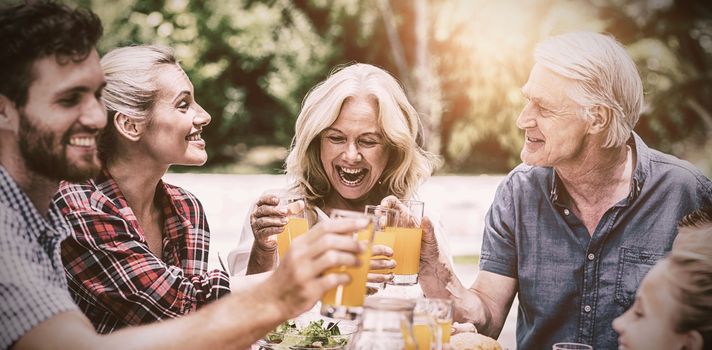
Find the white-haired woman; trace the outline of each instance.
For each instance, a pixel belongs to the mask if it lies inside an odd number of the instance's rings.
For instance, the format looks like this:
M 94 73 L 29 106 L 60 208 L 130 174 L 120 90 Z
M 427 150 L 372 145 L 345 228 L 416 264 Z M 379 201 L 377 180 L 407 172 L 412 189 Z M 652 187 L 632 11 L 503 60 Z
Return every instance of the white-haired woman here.
M 98 178 L 79 184 L 62 183 L 55 201 L 74 228 L 73 235 L 62 243 L 62 256 L 72 296 L 100 333 L 107 333 L 123 327 L 176 317 L 194 310 L 230 292 L 230 279 L 226 271 L 207 271 L 209 229 L 201 203 L 189 191 L 163 182 L 161 178 L 172 164 L 201 165 L 207 161 L 207 155 L 201 133 L 212 117 L 195 101 L 192 85 L 170 49 L 156 46 L 134 46 L 115 49 L 106 54 L 100 62 L 107 82 L 103 95 L 110 117 L 98 147 L 103 169 Z
M 438 161 L 437 157 L 423 149 L 423 132 L 420 119 L 397 80 L 386 71 L 372 65 L 357 63 L 337 69 L 325 80 L 314 87 L 306 97 L 296 123 L 293 145 L 286 161 L 286 172 L 291 182 L 289 192 L 305 197 L 308 214 L 317 221 L 322 220 L 334 209 L 343 209 L 363 212 L 366 205 L 379 204 L 385 197 L 404 198 L 415 198 L 418 188 L 432 173 Z M 238 273 L 245 269 L 248 274 L 270 270 L 275 262 L 277 243 L 274 237 L 284 229 L 286 213 L 277 208 L 278 198 L 270 193 L 259 198 L 243 228 L 239 246 L 229 255 L 230 269 Z M 386 269 L 396 266 L 393 260 L 373 259 L 370 269 Z M 392 250 L 386 246 L 374 245 L 373 255 L 392 256 Z M 369 281 L 382 282 L 390 276 L 370 274 Z

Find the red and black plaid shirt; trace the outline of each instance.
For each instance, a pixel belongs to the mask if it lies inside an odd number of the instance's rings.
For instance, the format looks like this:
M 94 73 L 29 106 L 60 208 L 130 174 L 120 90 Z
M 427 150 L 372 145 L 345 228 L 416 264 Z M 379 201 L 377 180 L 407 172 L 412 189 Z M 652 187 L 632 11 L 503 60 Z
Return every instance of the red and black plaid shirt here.
M 77 304 L 92 322 L 99 333 L 108 333 L 125 326 L 149 323 L 158 320 L 179 317 L 229 293 L 229 277 L 226 272 L 218 270 L 208 271 L 209 228 L 200 202 L 190 193 L 180 188 L 160 182 L 157 187 L 164 215 L 162 260 L 151 252 L 136 218 L 113 178 L 105 171 L 96 179 L 80 184 L 71 184 L 63 182 L 54 200 L 74 229 L 72 235 L 62 243 L 62 257 L 70 290 Z

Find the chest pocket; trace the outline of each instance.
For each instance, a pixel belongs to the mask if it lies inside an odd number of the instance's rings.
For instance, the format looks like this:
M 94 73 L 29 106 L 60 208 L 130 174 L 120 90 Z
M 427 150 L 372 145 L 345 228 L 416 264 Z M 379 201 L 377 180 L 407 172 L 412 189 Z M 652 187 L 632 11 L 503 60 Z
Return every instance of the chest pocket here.
M 615 290 L 615 300 L 626 309 L 630 307 L 634 300 L 637 289 L 646 273 L 651 269 L 656 262 L 665 256 L 661 253 L 657 253 L 636 248 L 620 247 L 618 267 Z

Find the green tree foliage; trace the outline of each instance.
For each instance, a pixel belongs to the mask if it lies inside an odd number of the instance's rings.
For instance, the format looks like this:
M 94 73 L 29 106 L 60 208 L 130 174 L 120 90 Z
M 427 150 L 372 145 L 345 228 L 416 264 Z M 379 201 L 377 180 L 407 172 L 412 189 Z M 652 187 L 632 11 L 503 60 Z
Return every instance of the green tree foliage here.
M 689 0 L 648 2 L 629 0 L 548 0 L 523 2 L 516 0 L 420 0 L 404 1 L 382 0 L 222 0 L 200 1 L 178 0 L 75 0 L 95 10 L 105 23 L 106 32 L 99 51 L 105 52 L 114 47 L 139 43 L 157 43 L 172 46 L 195 87 L 197 100 L 214 118 L 204 133 L 212 166 L 239 161 L 250 147 L 265 145 L 288 147 L 302 99 L 312 86 L 325 78 L 335 66 L 355 61 L 375 64 L 395 74 L 424 118 L 431 139 L 430 148 L 443 154 L 446 172 L 505 172 L 518 163 L 523 134 L 514 124 L 525 102 L 519 90 L 529 76 L 534 45 L 547 36 L 573 30 L 608 31 L 625 43 L 637 62 L 645 82 L 647 107 L 638 129 L 653 147 L 685 156 L 687 151 L 707 142 L 712 131 L 711 65 L 712 29 L 710 4 Z M 417 29 L 425 24 L 425 36 Z M 270 170 L 281 168 L 278 162 Z
M 607 19 L 606 30 L 612 33 L 627 46 L 636 61 L 645 86 L 646 109 L 636 129 L 649 143 L 660 149 L 692 160 L 708 174 L 712 173 L 712 2 L 689 0 L 648 1 L 609 0 L 595 3 L 600 17 Z

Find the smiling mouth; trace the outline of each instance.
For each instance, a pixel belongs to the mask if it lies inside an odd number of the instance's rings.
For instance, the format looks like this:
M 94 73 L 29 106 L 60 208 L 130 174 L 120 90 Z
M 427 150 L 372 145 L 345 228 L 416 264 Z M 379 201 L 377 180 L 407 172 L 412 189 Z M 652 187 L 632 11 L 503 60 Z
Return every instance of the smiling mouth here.
M 370 170 L 363 168 L 348 168 L 337 166 L 335 167 L 340 178 L 343 183 L 348 186 L 357 186 L 361 184 Z
M 526 136 L 526 141 L 531 143 L 544 142 L 544 140 L 543 139 L 535 138 L 530 136 Z
M 96 144 L 96 137 L 94 136 L 76 136 L 70 138 L 68 144 L 72 146 L 81 147 L 94 147 Z
M 188 141 L 200 141 L 202 140 L 200 131 L 196 133 L 186 136 L 188 137 L 184 138 Z

